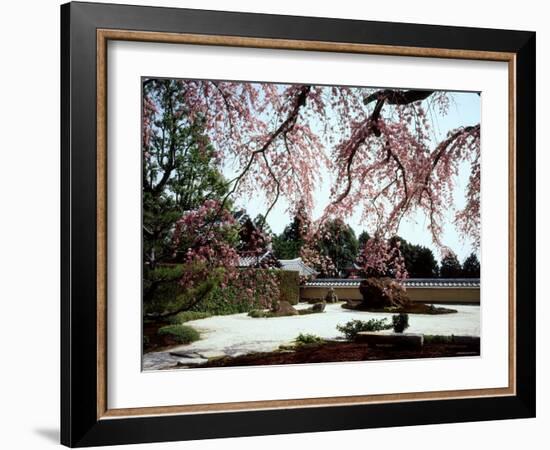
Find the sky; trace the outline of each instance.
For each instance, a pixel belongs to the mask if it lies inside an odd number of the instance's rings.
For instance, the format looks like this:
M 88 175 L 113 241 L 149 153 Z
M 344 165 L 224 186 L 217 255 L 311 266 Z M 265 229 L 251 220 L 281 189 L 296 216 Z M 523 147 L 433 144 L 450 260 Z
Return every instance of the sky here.
M 450 106 L 447 115 L 432 114 L 431 120 L 433 131 L 433 142 L 439 142 L 445 137 L 448 131 L 458 127 L 476 124 L 480 122 L 481 108 L 481 96 L 476 93 L 466 92 L 452 92 L 450 96 Z M 468 164 L 464 163 L 461 167 L 457 179 L 454 193 L 455 205 L 449 205 L 447 223 L 444 228 L 442 243 L 454 250 L 461 262 L 473 251 L 478 252 L 474 247 L 470 239 L 464 240 L 457 232 L 452 222 L 455 210 L 463 208 L 465 204 L 465 194 L 470 170 Z M 427 228 L 427 219 L 424 213 L 416 212 L 412 219 L 405 220 L 401 223 L 398 234 L 411 243 L 425 246 L 432 249 L 437 258 L 441 257 L 440 252 L 433 243 L 431 236 Z M 268 208 L 265 196 L 262 192 L 258 191 L 249 197 L 243 196 L 235 199 L 235 206 L 244 208 L 252 219 L 258 214 L 263 214 Z M 291 216 L 287 211 L 289 204 L 284 198 L 280 198 L 278 202 L 269 215 L 267 222 L 274 233 L 279 234 L 291 220 Z M 327 171 L 323 176 L 323 183 L 319 185 L 315 194 L 315 207 L 313 213 L 314 220 L 320 217 L 322 212 L 329 202 L 329 190 L 332 183 L 331 174 Z M 359 222 L 358 217 L 352 217 L 346 221 L 354 230 L 357 236 L 367 228 Z M 233 173 L 231 169 L 224 167 L 224 175 L 229 178 Z

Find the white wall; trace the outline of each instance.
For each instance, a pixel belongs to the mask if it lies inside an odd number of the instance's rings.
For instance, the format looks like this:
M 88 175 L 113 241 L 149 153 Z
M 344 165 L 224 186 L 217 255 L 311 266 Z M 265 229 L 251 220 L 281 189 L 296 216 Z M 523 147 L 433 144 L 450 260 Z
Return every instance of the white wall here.
M 27 1 L 2 2 L 1 20 L 0 149 L 0 212 L 0 300 L 0 358 L 2 370 L 0 374 L 0 447 L 13 449 L 23 448 L 40 449 L 56 445 L 58 440 L 59 372 L 59 268 L 59 0 Z M 166 448 L 215 449 L 222 445 L 227 449 L 282 448 L 375 448 L 441 449 L 488 448 L 511 449 L 546 441 L 550 417 L 548 378 L 549 374 L 548 325 L 544 331 L 542 318 L 550 313 L 547 296 L 538 288 L 538 419 L 524 420 L 311 434 L 166 444 L 143 445 L 138 448 Z M 535 0 L 490 2 L 464 0 L 448 5 L 438 0 L 413 2 L 406 0 L 387 2 L 363 2 L 352 0 L 299 2 L 295 0 L 264 2 L 242 0 L 150 1 L 133 0 L 128 3 L 288 14 L 533 30 L 537 31 L 538 127 L 542 131 L 550 118 L 543 107 L 550 99 L 548 85 L 540 82 L 550 77 L 549 67 L 550 35 L 544 3 Z M 548 184 L 542 171 L 550 162 L 548 151 L 538 151 L 538 229 L 542 230 L 549 217 L 543 207 L 548 194 Z M 549 244 L 538 237 L 538 271 L 539 279 L 550 267 L 541 255 L 550 251 Z M 538 148 L 548 150 L 548 137 L 539 131 Z

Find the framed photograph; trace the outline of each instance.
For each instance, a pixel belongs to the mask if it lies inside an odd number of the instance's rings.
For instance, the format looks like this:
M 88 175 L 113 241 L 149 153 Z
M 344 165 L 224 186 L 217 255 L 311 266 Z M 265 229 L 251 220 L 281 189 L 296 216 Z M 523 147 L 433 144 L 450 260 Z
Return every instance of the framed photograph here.
M 535 417 L 535 33 L 531 32 L 70 2 L 61 7 L 62 339 L 61 441 L 70 447 Z

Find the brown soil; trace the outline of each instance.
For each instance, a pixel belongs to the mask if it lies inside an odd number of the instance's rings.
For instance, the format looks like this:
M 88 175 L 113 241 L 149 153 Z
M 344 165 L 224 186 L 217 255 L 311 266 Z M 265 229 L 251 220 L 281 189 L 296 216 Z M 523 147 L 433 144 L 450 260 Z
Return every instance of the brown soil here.
M 447 357 L 470 356 L 479 356 L 480 352 L 479 342 L 466 344 L 432 343 L 426 343 L 422 350 L 401 349 L 389 347 L 369 347 L 364 344 L 358 343 L 330 341 L 322 344 L 314 344 L 299 346 L 293 351 L 278 351 L 267 353 L 257 353 L 233 357 L 227 357 L 211 360 L 207 363 L 195 367 L 216 367 L 239 366 L 266 365 L 295 364 L 330 362 L 405 359 Z

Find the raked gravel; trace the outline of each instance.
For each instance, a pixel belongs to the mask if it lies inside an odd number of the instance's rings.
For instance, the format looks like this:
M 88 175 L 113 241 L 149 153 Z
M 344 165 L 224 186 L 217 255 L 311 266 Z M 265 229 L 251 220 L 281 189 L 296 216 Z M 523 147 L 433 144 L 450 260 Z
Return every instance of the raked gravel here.
M 168 351 L 147 353 L 143 357 L 143 370 L 154 370 L 172 367 L 178 364 L 194 364 L 204 362 L 209 358 L 222 355 L 234 356 L 254 352 L 267 352 L 275 350 L 281 345 L 290 343 L 301 333 L 313 334 L 328 339 L 343 337 L 335 326 L 356 319 L 363 320 L 387 318 L 391 321 L 392 313 L 376 313 L 347 310 L 341 307 L 342 303 L 327 305 L 324 313 L 274 318 L 252 318 L 244 314 L 238 314 L 223 316 L 215 316 L 185 323 L 201 332 L 201 339 L 193 343 L 172 348 Z M 463 335 L 480 336 L 480 305 L 441 305 L 457 310 L 455 314 L 434 315 L 410 314 L 407 332 L 414 333 L 449 335 Z M 306 308 L 311 305 L 301 304 L 297 308 Z

